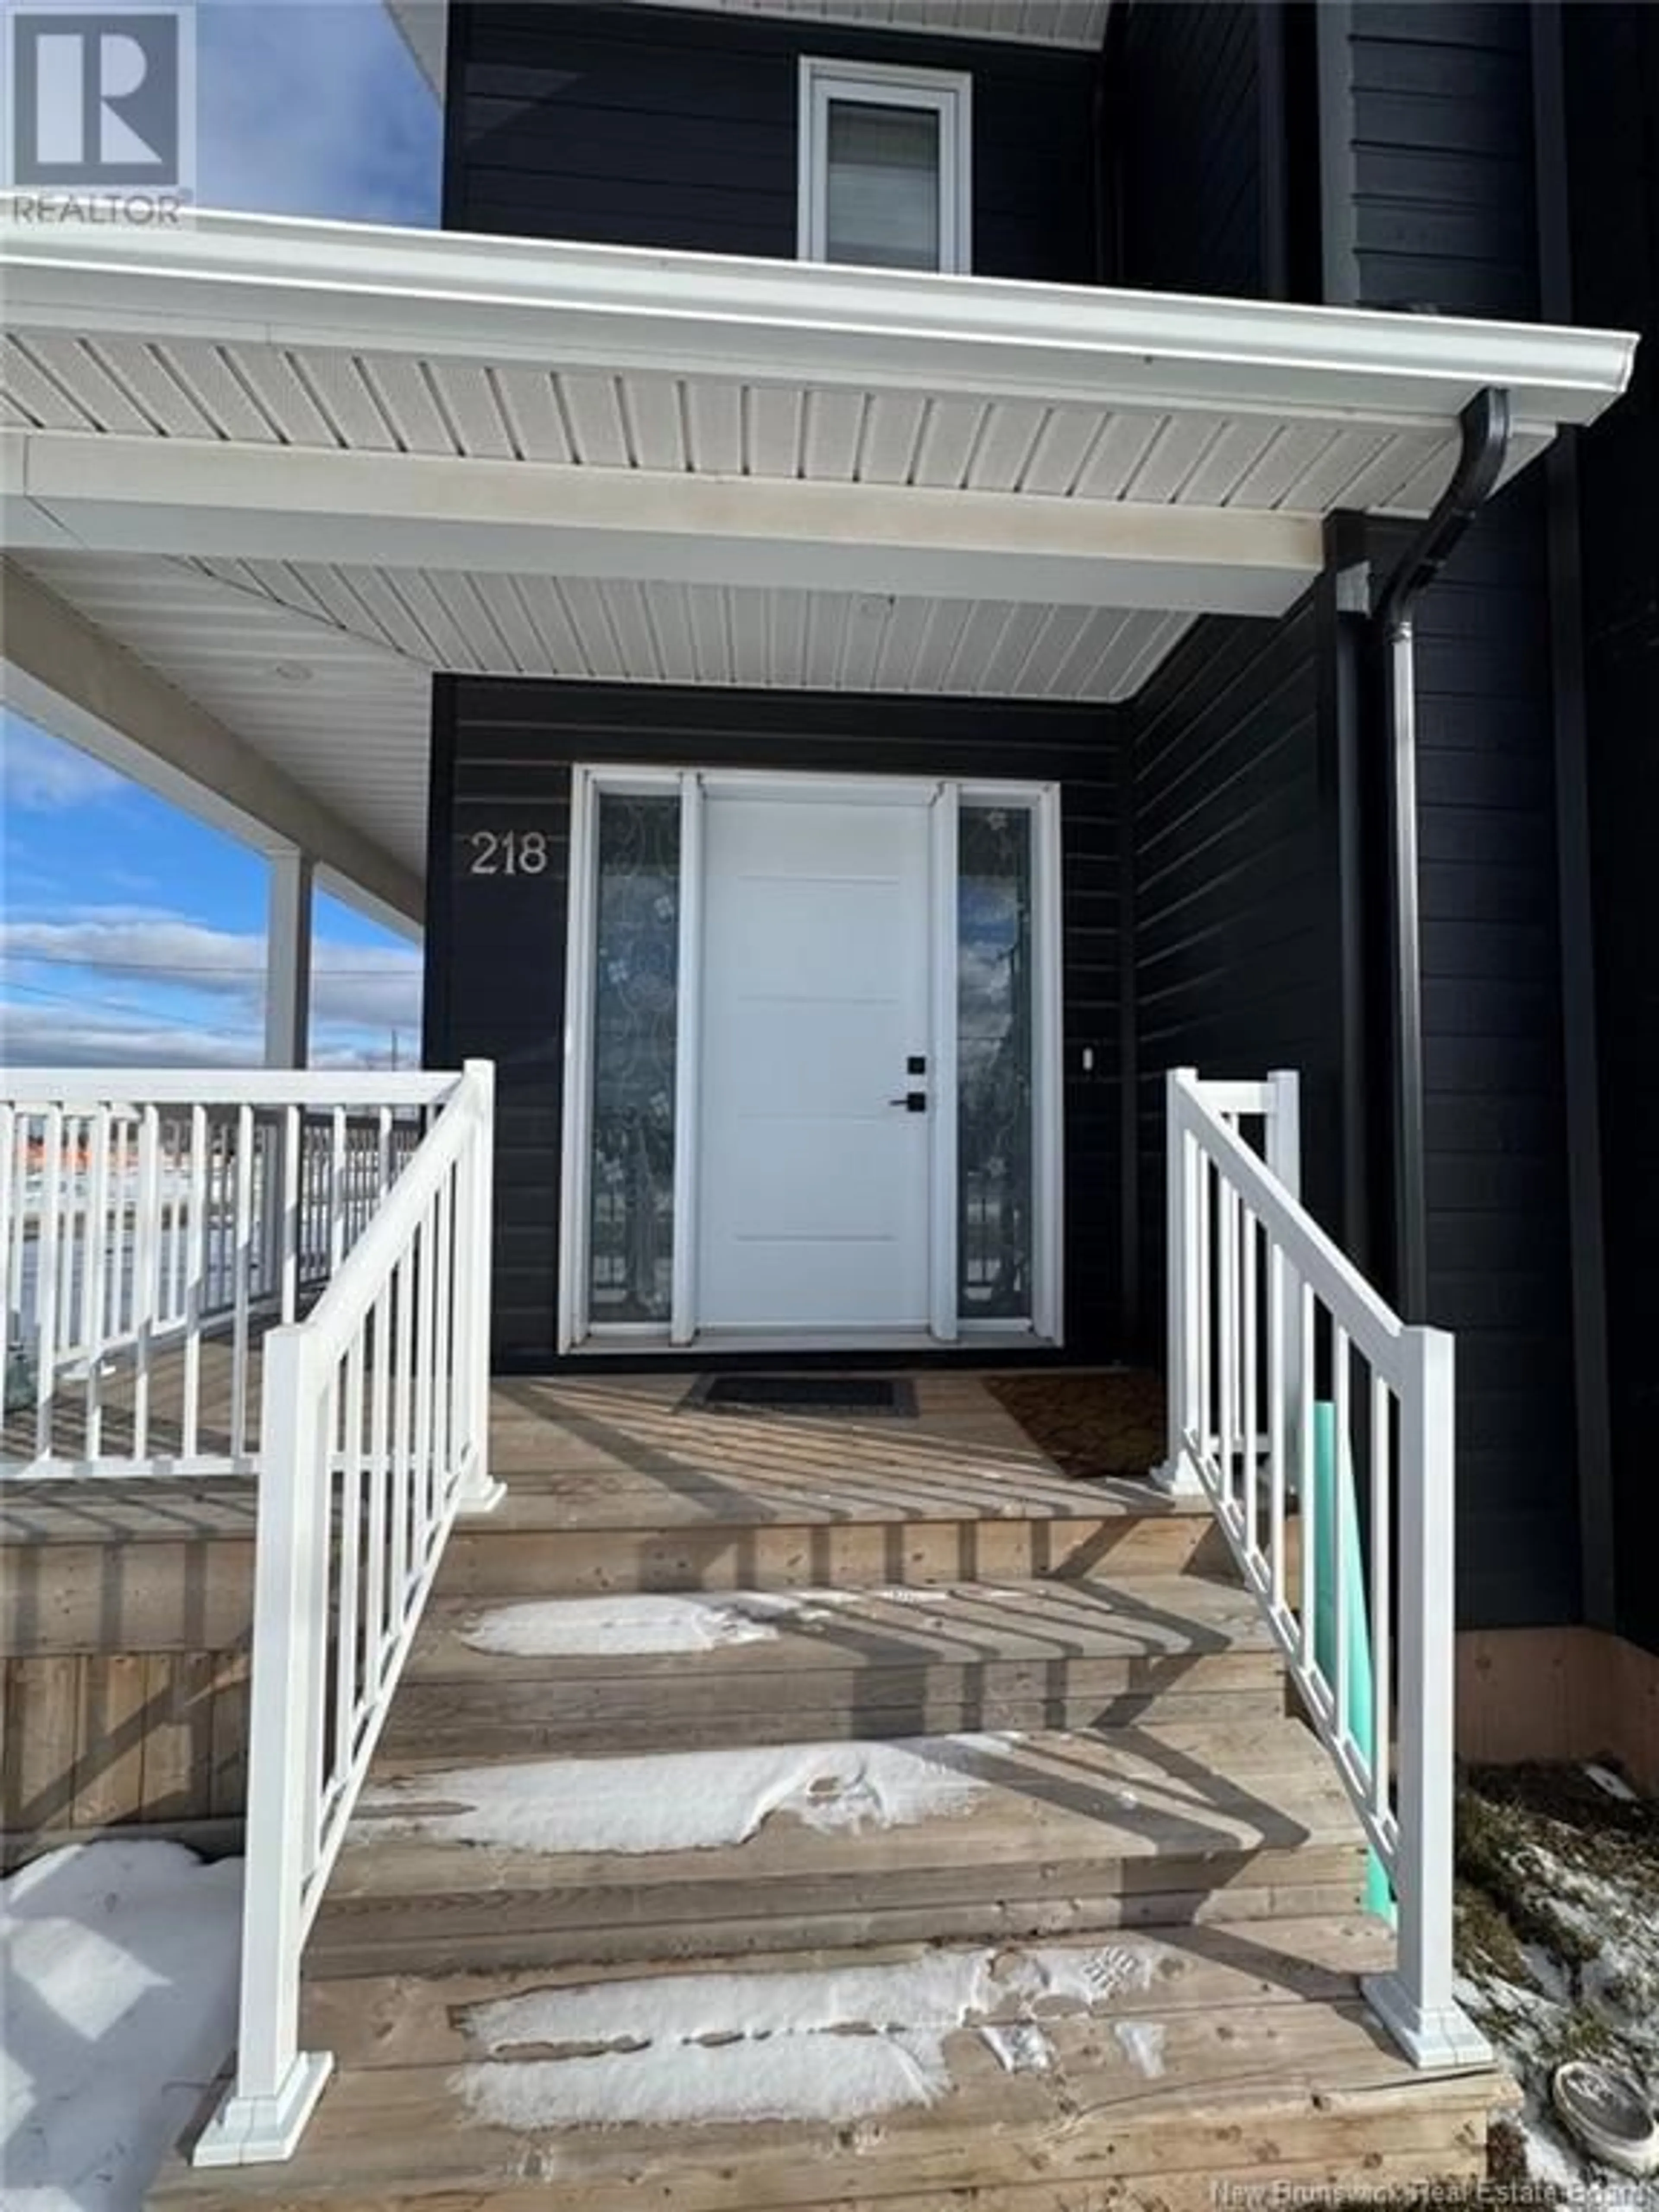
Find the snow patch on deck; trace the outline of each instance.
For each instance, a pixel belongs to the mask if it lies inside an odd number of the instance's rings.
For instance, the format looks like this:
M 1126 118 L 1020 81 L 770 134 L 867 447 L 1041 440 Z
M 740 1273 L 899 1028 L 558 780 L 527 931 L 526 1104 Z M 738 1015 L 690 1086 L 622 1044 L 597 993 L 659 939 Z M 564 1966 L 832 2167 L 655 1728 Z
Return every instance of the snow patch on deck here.
M 894 1963 L 732 1973 L 693 1973 L 544 1989 L 472 2007 L 461 2020 L 464 2036 L 488 2057 L 459 2069 L 451 2083 L 475 2119 L 521 2132 L 583 2126 L 718 2124 L 767 2119 L 846 2123 L 939 2100 L 954 2087 L 945 2050 L 948 2037 L 981 2021 L 980 2034 L 1009 2071 L 1048 2071 L 1054 2056 L 1035 2008 L 1086 2009 L 1091 1993 L 1121 1988 L 1125 1960 L 1136 1959 L 1135 1985 L 1152 1980 L 1152 1956 L 1120 1947 L 1093 1952 L 1058 1948 L 940 1952 Z M 1142 2026 L 1143 2039 L 1162 2033 Z
M 746 1844 L 774 1817 L 787 1817 L 820 1832 L 889 1828 L 965 1815 L 988 1784 L 981 1767 L 1022 1741 L 1018 1735 L 963 1735 L 881 1743 L 853 1742 L 507 1764 L 422 1774 L 366 1790 L 360 1802 L 368 1835 L 392 1833 L 545 1854 L 656 1854 Z
M 0 2205 L 29 2212 L 138 2212 L 163 2160 L 234 2040 L 242 1866 L 239 1860 L 207 1864 L 171 1842 L 101 1842 L 51 1851 L 0 1883 L 0 1942 L 6 1954 L 0 2040 Z
M 526 1657 L 641 1656 L 700 1653 L 776 1638 L 775 1621 L 793 1609 L 788 1595 L 713 1599 L 690 1595 L 619 1594 L 598 1598 L 535 1601 L 490 1608 L 459 1631 L 461 1640 L 473 1649 L 496 1655 Z

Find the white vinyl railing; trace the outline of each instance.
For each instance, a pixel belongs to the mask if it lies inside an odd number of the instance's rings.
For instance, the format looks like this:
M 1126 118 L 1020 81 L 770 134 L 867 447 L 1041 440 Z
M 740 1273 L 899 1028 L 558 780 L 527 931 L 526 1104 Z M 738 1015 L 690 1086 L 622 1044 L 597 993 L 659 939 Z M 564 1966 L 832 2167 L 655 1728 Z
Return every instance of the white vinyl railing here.
M 298 2050 L 301 1956 L 457 1512 L 487 1510 L 501 1493 L 488 1475 L 489 1276 L 493 1069 L 470 1062 L 402 1174 L 305 1320 L 273 1329 L 264 1342 L 264 1436 L 258 1512 L 240 2021 L 234 2082 L 192 2154 L 199 2165 L 239 2165 L 290 2156 L 331 2068 L 331 2054 Z
M 1207 1498 L 1395 1892 L 1398 1908 L 1396 1966 L 1366 1984 L 1367 1996 L 1395 2039 L 1420 2066 L 1488 2063 L 1490 2051 L 1453 1996 L 1454 1343 L 1443 1331 L 1403 1324 L 1298 1202 L 1297 1079 L 1280 1073 L 1261 1084 L 1205 1083 L 1189 1068 L 1167 1076 L 1170 1453 L 1161 1475 L 1168 1488 Z M 1293 1571 L 1287 1535 L 1291 1504 L 1299 1516 L 1300 1558 Z M 1265 1159 L 1244 1138 L 1259 1122 Z
M 458 1080 L 452 1075 L 0 1070 L 0 1320 L 4 1334 L 4 1439 L 0 1476 L 27 1479 L 252 1472 L 260 1453 L 257 1360 L 263 1330 L 295 1321 L 363 1233 Z

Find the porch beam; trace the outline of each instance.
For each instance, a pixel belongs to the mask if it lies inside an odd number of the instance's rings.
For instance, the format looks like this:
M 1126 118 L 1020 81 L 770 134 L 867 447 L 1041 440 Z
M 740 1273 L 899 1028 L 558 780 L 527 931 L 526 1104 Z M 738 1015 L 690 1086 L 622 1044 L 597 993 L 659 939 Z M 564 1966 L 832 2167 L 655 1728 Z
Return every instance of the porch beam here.
M 16 547 L 79 545 L 116 553 L 320 561 L 363 566 L 857 592 L 897 596 L 1279 617 L 1295 603 L 1323 565 L 1320 519 L 1301 514 L 888 486 L 722 477 L 445 457 L 312 451 L 10 428 L 0 433 L 6 532 Z
M 3 659 L 0 659 L 0 700 L 27 720 L 82 748 L 145 787 L 265 853 L 303 849 L 345 895 L 404 929 L 422 923 L 424 890 L 417 875 L 302 788 L 202 707 L 13 562 L 0 562 L 0 600 L 4 601 Z

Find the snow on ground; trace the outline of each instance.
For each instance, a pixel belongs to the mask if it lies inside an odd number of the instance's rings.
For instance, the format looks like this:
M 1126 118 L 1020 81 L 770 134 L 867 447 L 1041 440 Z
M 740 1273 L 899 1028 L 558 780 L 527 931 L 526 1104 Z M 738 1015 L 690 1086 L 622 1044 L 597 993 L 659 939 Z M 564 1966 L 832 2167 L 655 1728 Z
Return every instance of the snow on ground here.
M 1048 2071 L 1054 2054 L 1039 2021 L 1126 1990 L 1146 1989 L 1154 1977 L 1152 1954 L 1127 1944 L 1092 1952 L 1058 1948 L 939 1952 L 896 1963 L 728 1973 L 695 1973 L 542 1990 L 471 2008 L 461 2022 L 467 2040 L 489 2056 L 459 2070 L 453 2084 L 476 2118 L 520 2131 L 577 2126 L 707 2124 L 771 2119 L 842 2124 L 938 2100 L 952 2087 L 945 2039 L 979 2020 L 981 2037 L 1009 2071 Z M 1117 2030 L 1125 2057 L 1143 2074 L 1162 2071 L 1162 2027 L 1125 2021 Z
M 854 1742 L 509 1764 L 422 1774 L 366 1790 L 359 1803 L 375 1831 L 543 1853 L 647 1854 L 717 1848 L 747 1842 L 774 1816 L 787 1816 L 821 1832 L 892 1827 L 966 1814 L 986 1785 L 976 1763 L 1020 1741 L 1017 1735 L 964 1735 L 886 1743 Z
M 1594 2164 L 1563 2129 L 1550 2104 L 1550 2081 L 1556 2066 L 1568 2057 L 1593 2057 L 1615 2065 L 1659 2094 L 1659 1815 L 1620 1779 L 1609 1790 L 1607 1771 L 1560 1769 L 1482 1776 L 1459 1807 L 1459 1998 L 1516 2075 L 1525 2100 L 1522 2120 L 1531 2176 L 1575 2194 L 1597 2185 L 1620 2206 L 1659 2208 L 1659 2180 L 1633 2181 Z
M 102 1841 L 50 1852 L 0 1883 L 0 2212 L 137 2212 L 164 2157 L 234 2042 L 241 1885 L 240 1861 L 208 1864 L 172 1843 Z

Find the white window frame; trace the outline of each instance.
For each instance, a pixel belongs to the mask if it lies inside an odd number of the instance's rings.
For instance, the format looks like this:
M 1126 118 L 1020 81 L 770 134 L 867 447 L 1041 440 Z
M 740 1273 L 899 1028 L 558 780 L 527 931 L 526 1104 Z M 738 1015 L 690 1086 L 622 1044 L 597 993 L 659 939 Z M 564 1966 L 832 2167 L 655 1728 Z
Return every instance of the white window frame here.
M 802 260 L 824 262 L 828 258 L 829 107 L 833 100 L 933 111 L 939 118 L 939 272 L 962 274 L 971 272 L 972 155 L 970 74 L 803 56 L 799 70 L 798 254 Z

